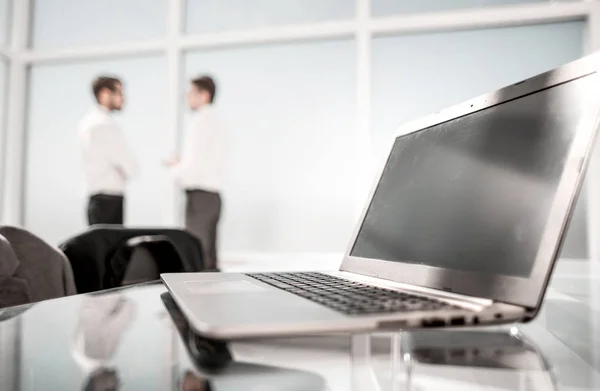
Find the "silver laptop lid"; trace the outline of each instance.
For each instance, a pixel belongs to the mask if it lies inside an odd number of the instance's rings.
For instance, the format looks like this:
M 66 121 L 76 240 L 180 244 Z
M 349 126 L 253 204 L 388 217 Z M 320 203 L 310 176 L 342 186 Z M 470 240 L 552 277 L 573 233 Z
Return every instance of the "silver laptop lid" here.
M 484 297 L 532 308 L 539 305 L 571 215 L 597 129 L 600 109 L 600 78 L 597 73 L 600 57 L 594 55 L 422 119 L 401 128 L 356 230 L 342 266 L 342 270 L 479 297 Z

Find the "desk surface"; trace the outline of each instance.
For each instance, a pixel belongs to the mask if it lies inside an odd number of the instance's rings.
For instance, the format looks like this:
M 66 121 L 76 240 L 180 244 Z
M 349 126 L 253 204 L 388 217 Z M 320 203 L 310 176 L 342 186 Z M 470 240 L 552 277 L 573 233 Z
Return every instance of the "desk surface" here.
M 221 371 L 211 371 L 199 365 L 178 330 L 161 296 L 166 291 L 161 284 L 149 284 L 93 295 L 83 295 L 39 303 L 31 306 L 0 311 L 0 391 L 64 390 L 284 390 L 467 390 L 600 390 L 600 272 L 600 265 L 571 262 L 560 262 L 540 316 L 532 324 L 480 329 L 471 331 L 357 334 L 353 335 L 328 335 L 297 338 L 247 341 L 229 344 L 234 361 Z

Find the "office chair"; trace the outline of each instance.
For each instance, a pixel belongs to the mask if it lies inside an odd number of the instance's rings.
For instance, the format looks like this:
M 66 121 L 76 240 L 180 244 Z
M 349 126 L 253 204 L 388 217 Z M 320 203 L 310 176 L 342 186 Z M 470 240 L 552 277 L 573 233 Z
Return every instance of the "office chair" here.
M 16 300 L 15 293 L 18 289 L 21 293 L 19 304 L 34 302 L 77 294 L 71 268 L 67 259 L 58 249 L 54 248 L 35 235 L 22 228 L 10 226 L 0 226 L 0 231 L 2 250 L 0 262 L 3 266 L 0 275 L 3 279 L 0 285 L 0 289 L 6 297 L 13 296 L 12 303 Z
M 64 242 L 60 247 L 71 263 L 78 292 L 85 293 L 141 282 L 157 279 L 160 273 L 169 272 L 187 271 L 191 272 L 204 271 L 201 242 L 189 232 L 177 229 L 127 228 L 106 225 L 92 227 L 88 230 Z
M 31 302 L 31 297 L 28 286 L 25 280 L 14 276 L 19 264 L 18 260 L 7 239 L 0 235 L 0 308 L 21 305 Z

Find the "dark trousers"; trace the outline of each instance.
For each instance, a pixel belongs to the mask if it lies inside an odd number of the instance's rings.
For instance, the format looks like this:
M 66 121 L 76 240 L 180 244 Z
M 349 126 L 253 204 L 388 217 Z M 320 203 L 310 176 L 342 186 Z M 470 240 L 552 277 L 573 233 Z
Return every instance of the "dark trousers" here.
M 89 226 L 99 224 L 123 225 L 124 196 L 122 196 L 103 194 L 97 194 L 90 197 L 88 207 L 88 222 Z
M 217 268 L 217 228 L 221 213 L 222 204 L 220 195 L 218 193 L 201 190 L 186 190 L 186 197 L 185 220 L 185 226 L 189 231 L 200 239 L 203 251 L 205 269 L 213 269 Z

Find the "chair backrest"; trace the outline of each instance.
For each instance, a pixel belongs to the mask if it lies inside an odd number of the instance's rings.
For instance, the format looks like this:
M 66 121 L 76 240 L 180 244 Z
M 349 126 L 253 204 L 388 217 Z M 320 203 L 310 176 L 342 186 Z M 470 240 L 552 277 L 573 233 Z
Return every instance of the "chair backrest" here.
M 139 246 L 132 249 L 128 264 L 120 279 L 121 280 L 120 285 L 124 286 L 127 285 L 131 285 L 159 279 L 160 272 L 158 265 L 158 261 L 150 248 Z
M 9 242 L 4 236 L 0 235 L 0 276 L 6 277 L 13 276 L 19 265 L 18 260 Z
M 127 251 L 132 248 L 127 245 L 128 241 L 134 238 L 145 236 L 161 236 L 168 240 L 181 263 L 181 271 L 188 271 L 192 272 L 203 271 L 203 260 L 201 243 L 195 236 L 184 230 L 156 228 L 126 228 L 115 226 L 95 226 L 59 245 L 61 249 L 69 259 L 72 267 L 78 292 L 83 293 L 112 288 L 122 283 L 124 270 L 114 270 L 114 257 L 131 256 Z M 159 263 L 159 269 L 162 273 L 164 269 Z M 148 262 L 149 258 L 145 258 L 144 262 Z M 129 279 L 129 274 L 125 279 Z
M 0 235 L 0 308 L 20 305 L 30 303 L 31 297 L 28 285 L 25 280 L 14 276 L 19 266 L 19 262 L 9 242 L 5 237 Z
M 138 236 L 128 240 L 125 244 L 121 246 L 110 260 L 110 266 L 107 271 L 105 278 L 105 282 L 111 286 L 118 286 L 150 281 L 158 279 L 161 273 L 171 273 L 184 271 L 183 263 L 174 243 L 166 235 L 146 235 L 142 236 Z
M 67 259 L 61 251 L 51 246 L 35 235 L 22 228 L 10 226 L 0 226 L 0 234 L 7 239 L 17 259 L 19 264 L 12 276 L 25 280 L 29 288 L 32 302 L 76 294 L 75 285 L 71 268 Z

